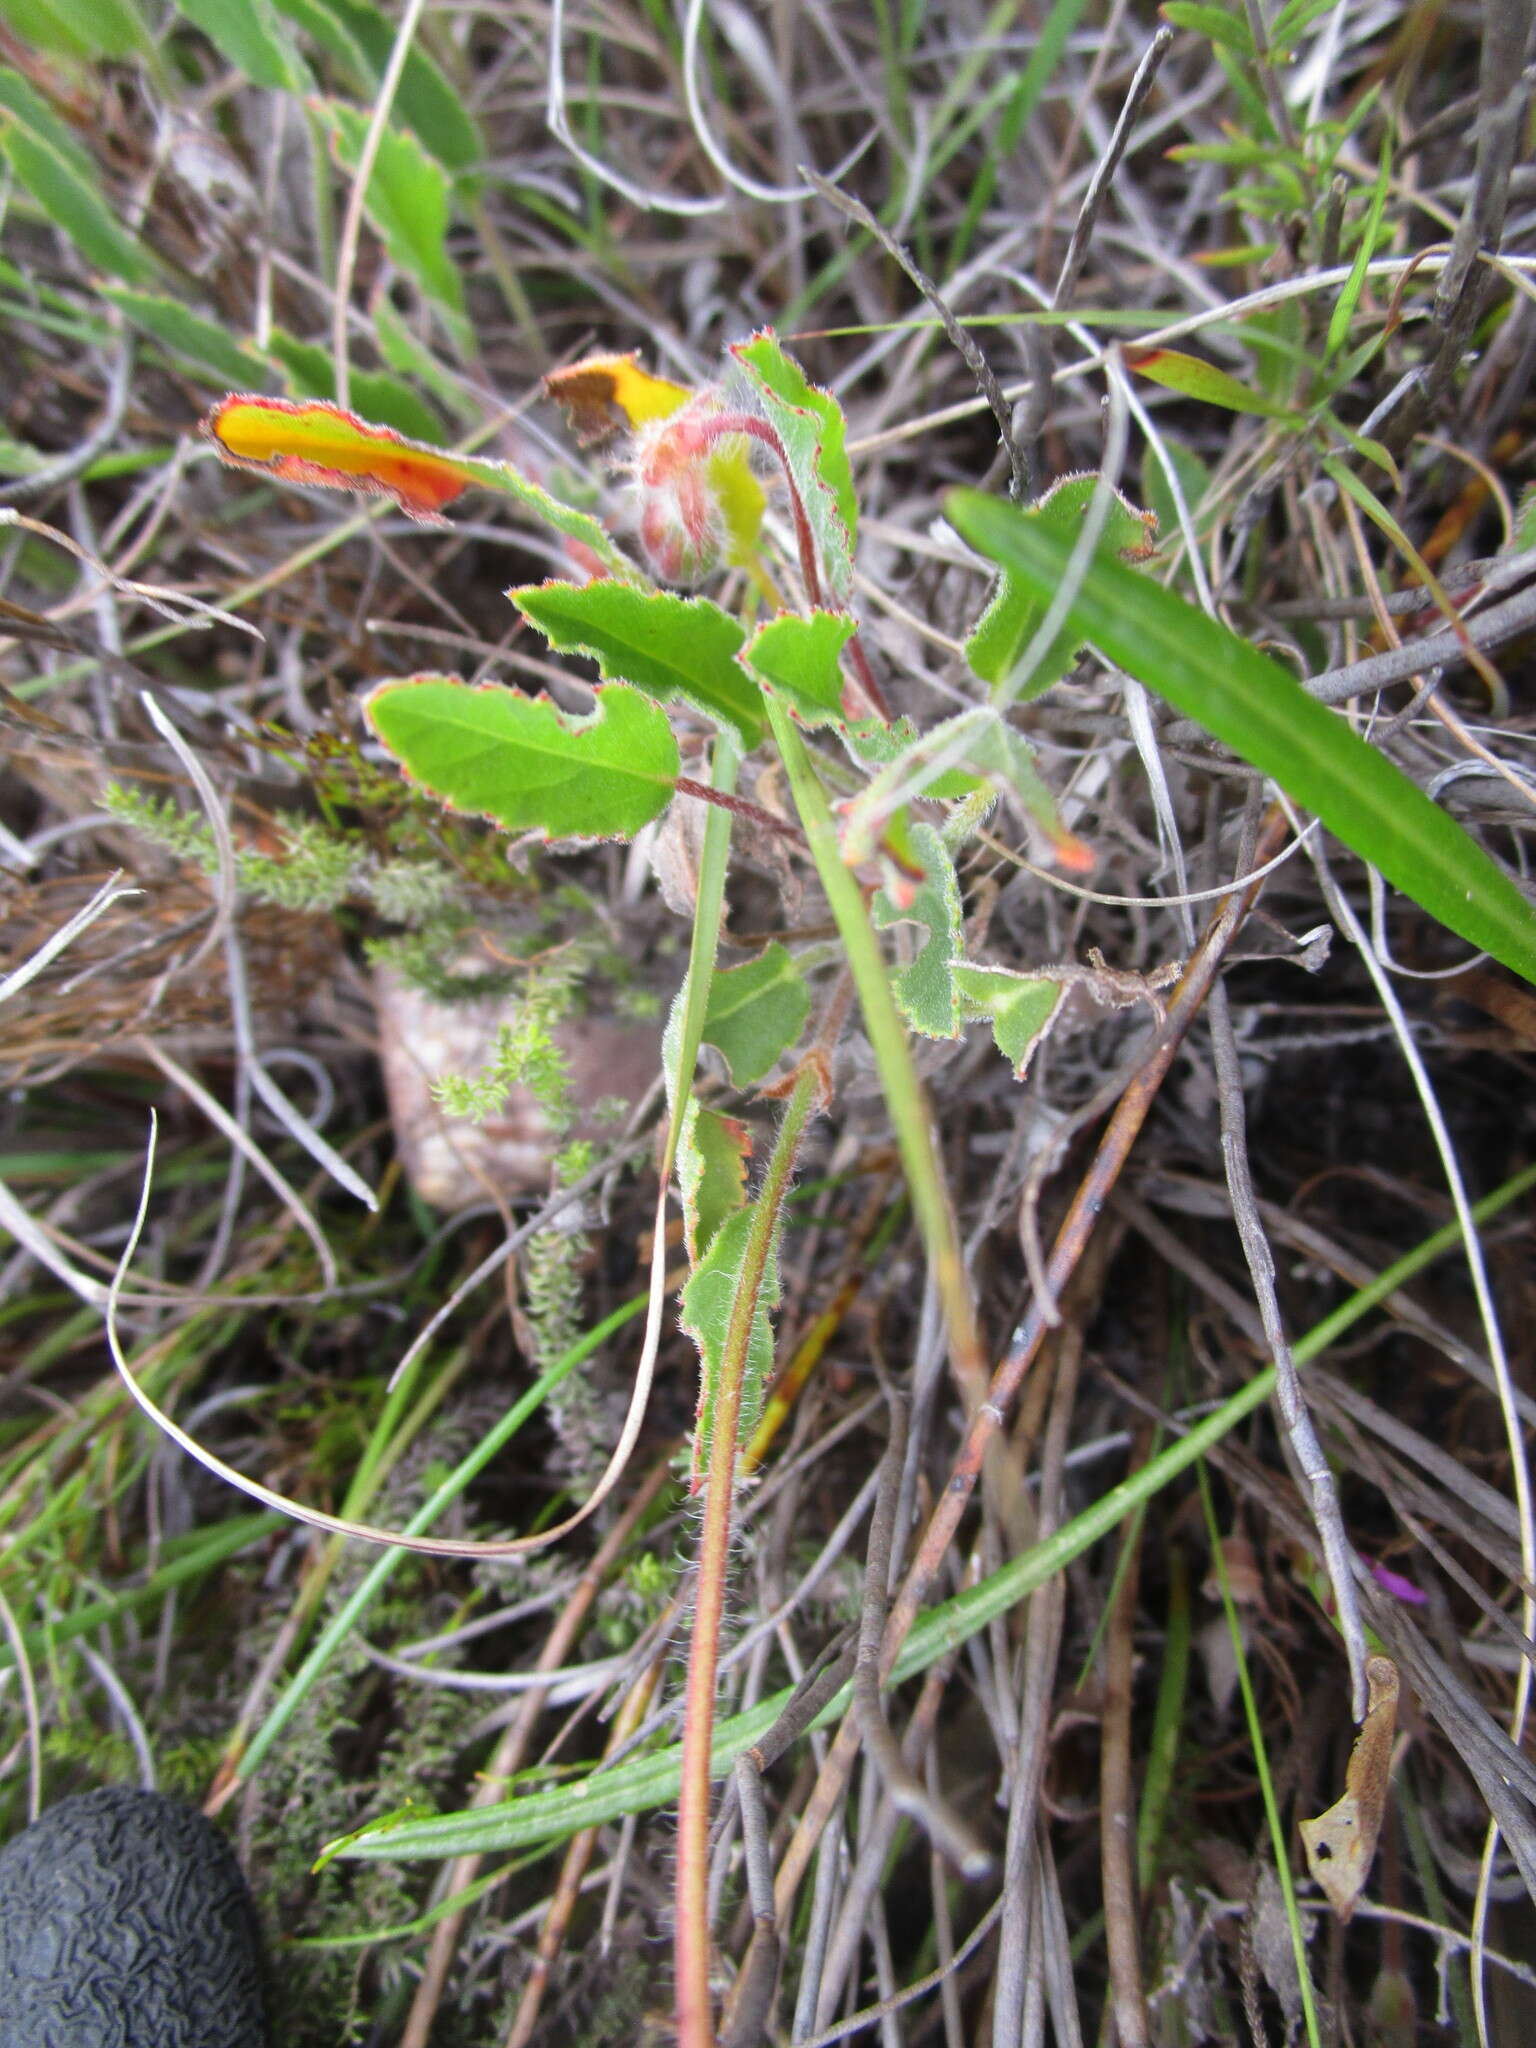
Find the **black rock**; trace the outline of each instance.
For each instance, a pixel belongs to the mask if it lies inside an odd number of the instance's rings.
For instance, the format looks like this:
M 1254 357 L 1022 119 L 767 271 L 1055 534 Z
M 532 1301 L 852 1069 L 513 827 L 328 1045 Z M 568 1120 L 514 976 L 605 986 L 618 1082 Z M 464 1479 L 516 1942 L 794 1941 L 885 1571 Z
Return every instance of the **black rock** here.
M 222 1835 L 193 1807 L 155 1793 L 109 1787 L 62 1800 L 0 1850 L 0 2048 L 267 2048 L 262 1957 L 256 1912 L 236 1858 Z

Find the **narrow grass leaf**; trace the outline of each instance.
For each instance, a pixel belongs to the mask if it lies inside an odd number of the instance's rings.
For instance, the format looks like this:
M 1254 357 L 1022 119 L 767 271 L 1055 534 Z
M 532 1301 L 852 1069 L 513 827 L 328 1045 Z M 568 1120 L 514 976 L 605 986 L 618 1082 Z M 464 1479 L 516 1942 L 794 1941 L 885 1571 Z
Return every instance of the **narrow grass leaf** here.
M 1253 41 L 1245 19 L 1218 6 L 1199 4 L 1199 0 L 1167 0 L 1159 11 L 1170 25 L 1203 35 L 1214 44 L 1228 50 L 1241 59 L 1252 59 L 1254 55 Z
M 679 764 L 676 741 L 664 712 L 642 693 L 617 683 L 600 690 L 596 709 L 587 717 L 567 717 L 546 698 L 532 698 L 500 685 L 472 686 L 455 677 L 421 676 L 380 683 L 364 702 L 373 731 L 414 781 L 455 809 L 484 816 L 510 831 L 541 830 L 547 837 L 587 839 L 630 837 L 664 809 L 673 794 Z
M 784 613 L 760 627 L 738 657 L 765 686 L 783 697 L 793 715 L 808 729 L 841 722 L 843 681 L 839 667 L 842 651 L 856 630 L 856 620 L 844 613 L 816 610 L 807 615 Z
M 1461 937 L 1536 982 L 1536 909 L 1461 827 L 1337 714 L 1316 703 L 1284 668 L 1181 598 L 1109 556 L 1092 562 L 1070 615 L 1088 641 L 1275 781 L 1400 889 Z M 946 501 L 949 519 L 970 544 L 1046 592 L 1057 589 L 1071 553 L 1070 542 L 1025 520 L 1015 507 L 976 492 L 956 491 Z
M 137 7 L 129 0 L 0 0 L 0 17 L 10 22 L 23 40 L 49 52 L 73 58 L 124 59 L 148 53 L 155 44 Z
M 435 447 L 442 432 L 442 421 L 420 396 L 390 374 L 353 368 L 350 374 L 350 396 L 363 418 L 390 428 L 421 445 Z M 331 350 L 318 344 L 303 342 L 280 328 L 274 328 L 268 342 L 268 356 L 281 367 L 291 395 L 300 399 L 332 400 L 335 392 L 335 366 Z
M 94 268 L 136 285 L 152 280 L 157 270 L 155 260 L 121 224 L 93 181 L 82 175 L 75 156 L 63 154 L 40 135 L 24 127 L 9 113 L 0 124 L 0 147 L 17 177 L 46 215 L 67 235 Z
M 593 656 L 604 679 L 627 681 L 662 705 L 680 698 L 715 721 L 732 727 L 748 751 L 762 739 L 764 720 L 760 691 L 735 660 L 745 637 L 744 628 L 709 599 L 683 597 L 671 591 L 638 589 L 606 579 L 581 586 L 559 581 L 515 588 L 506 594 L 557 650 Z
M 301 94 L 314 91 L 314 83 L 287 30 L 270 0 L 177 0 L 178 9 L 240 73 L 255 84 L 269 89 Z
M 1375 248 L 1390 180 L 1391 134 L 1390 125 L 1381 145 L 1378 173 L 1360 240 L 1350 271 L 1331 314 L 1325 349 L 1325 360 L 1334 356 L 1347 340 L 1365 283 L 1369 264 Z
M 716 971 L 711 984 L 703 1036 L 724 1055 L 736 1088 L 752 1087 L 770 1071 L 778 1059 L 798 1041 L 810 1009 L 810 996 L 800 971 L 784 945 L 774 942 L 755 958 L 733 968 Z
M 178 301 L 163 295 L 135 291 L 121 287 L 106 287 L 100 296 L 118 306 L 130 323 L 159 342 L 183 360 L 207 372 L 216 384 L 242 384 L 262 374 L 264 368 L 258 354 L 238 341 L 227 328 L 197 314 Z
M 1197 357 L 1168 348 L 1141 348 L 1132 346 L 1124 350 L 1126 365 L 1152 382 L 1195 399 L 1237 413 L 1286 420 L 1299 427 L 1304 422 L 1291 408 L 1274 402 L 1227 373 Z
M 0 108 L 9 113 L 71 164 L 86 182 L 94 181 L 95 170 L 91 159 L 76 135 L 23 75 L 8 66 L 0 66 Z M 4 6 L 0 4 L 0 15 L 5 14 Z
M 397 124 L 410 130 L 429 153 L 450 172 L 461 173 L 483 160 L 487 152 L 477 123 L 468 110 L 463 92 L 453 84 L 427 50 L 416 42 L 407 53 L 394 101 Z M 380 8 L 353 0 L 313 0 L 313 12 L 322 11 L 344 29 L 351 45 L 362 52 L 374 80 L 381 78 L 390 60 L 398 26 Z M 204 4 L 221 5 L 224 0 L 204 0 Z
M 411 134 L 396 128 L 384 129 L 364 198 L 364 209 L 396 266 L 415 279 L 428 297 L 460 323 L 464 314 L 463 281 L 445 246 L 450 212 L 450 176 Z M 370 124 L 369 116 L 334 99 L 324 104 L 323 113 L 331 126 L 338 160 L 351 173 L 357 170 Z

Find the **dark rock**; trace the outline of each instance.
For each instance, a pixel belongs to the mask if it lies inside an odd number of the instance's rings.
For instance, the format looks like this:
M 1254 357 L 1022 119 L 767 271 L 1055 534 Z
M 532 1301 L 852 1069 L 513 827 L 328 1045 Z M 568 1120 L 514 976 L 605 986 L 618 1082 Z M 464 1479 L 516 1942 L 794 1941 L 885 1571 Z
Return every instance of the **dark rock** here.
M 262 1957 L 256 1912 L 235 1856 L 222 1835 L 192 1806 L 154 1793 L 109 1787 L 62 1800 L 0 1850 L 0 2048 L 267 2048 Z

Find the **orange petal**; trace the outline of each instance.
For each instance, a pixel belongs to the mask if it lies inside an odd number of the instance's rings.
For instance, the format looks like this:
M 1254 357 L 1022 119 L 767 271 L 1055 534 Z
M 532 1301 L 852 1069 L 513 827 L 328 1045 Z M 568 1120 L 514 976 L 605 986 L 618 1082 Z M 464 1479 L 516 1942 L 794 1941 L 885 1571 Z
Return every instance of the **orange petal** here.
M 475 480 L 472 471 L 439 450 L 409 440 L 388 427 L 371 424 L 327 401 L 301 401 L 233 394 L 218 402 L 200 427 L 228 463 L 273 475 L 287 482 L 348 489 L 392 498 L 403 512 L 426 523 L 443 523 L 440 510 Z

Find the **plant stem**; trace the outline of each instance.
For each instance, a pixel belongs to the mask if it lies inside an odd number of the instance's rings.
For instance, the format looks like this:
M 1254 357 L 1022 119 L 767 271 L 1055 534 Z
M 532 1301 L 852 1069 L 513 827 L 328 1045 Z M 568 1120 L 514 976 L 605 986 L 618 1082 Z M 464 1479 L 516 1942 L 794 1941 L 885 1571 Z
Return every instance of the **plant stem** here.
M 820 1063 L 808 1058 L 798 1071 L 756 1201 L 728 1321 L 713 1408 L 686 1693 L 678 1816 L 676 1896 L 676 2016 L 679 2048 L 713 2048 L 708 1910 L 708 1843 L 710 1819 L 710 1774 L 716 1699 L 718 1654 L 727 1580 L 739 1423 L 752 1329 L 798 1150 L 822 1082 Z
M 768 696 L 764 702 L 809 846 L 843 942 L 890 1113 L 914 1209 L 944 1313 L 952 1368 L 969 1415 L 984 1397 L 989 1377 L 953 1213 L 948 1199 L 926 1099 L 861 890 L 842 859 L 830 807 L 799 732 L 779 698 Z

